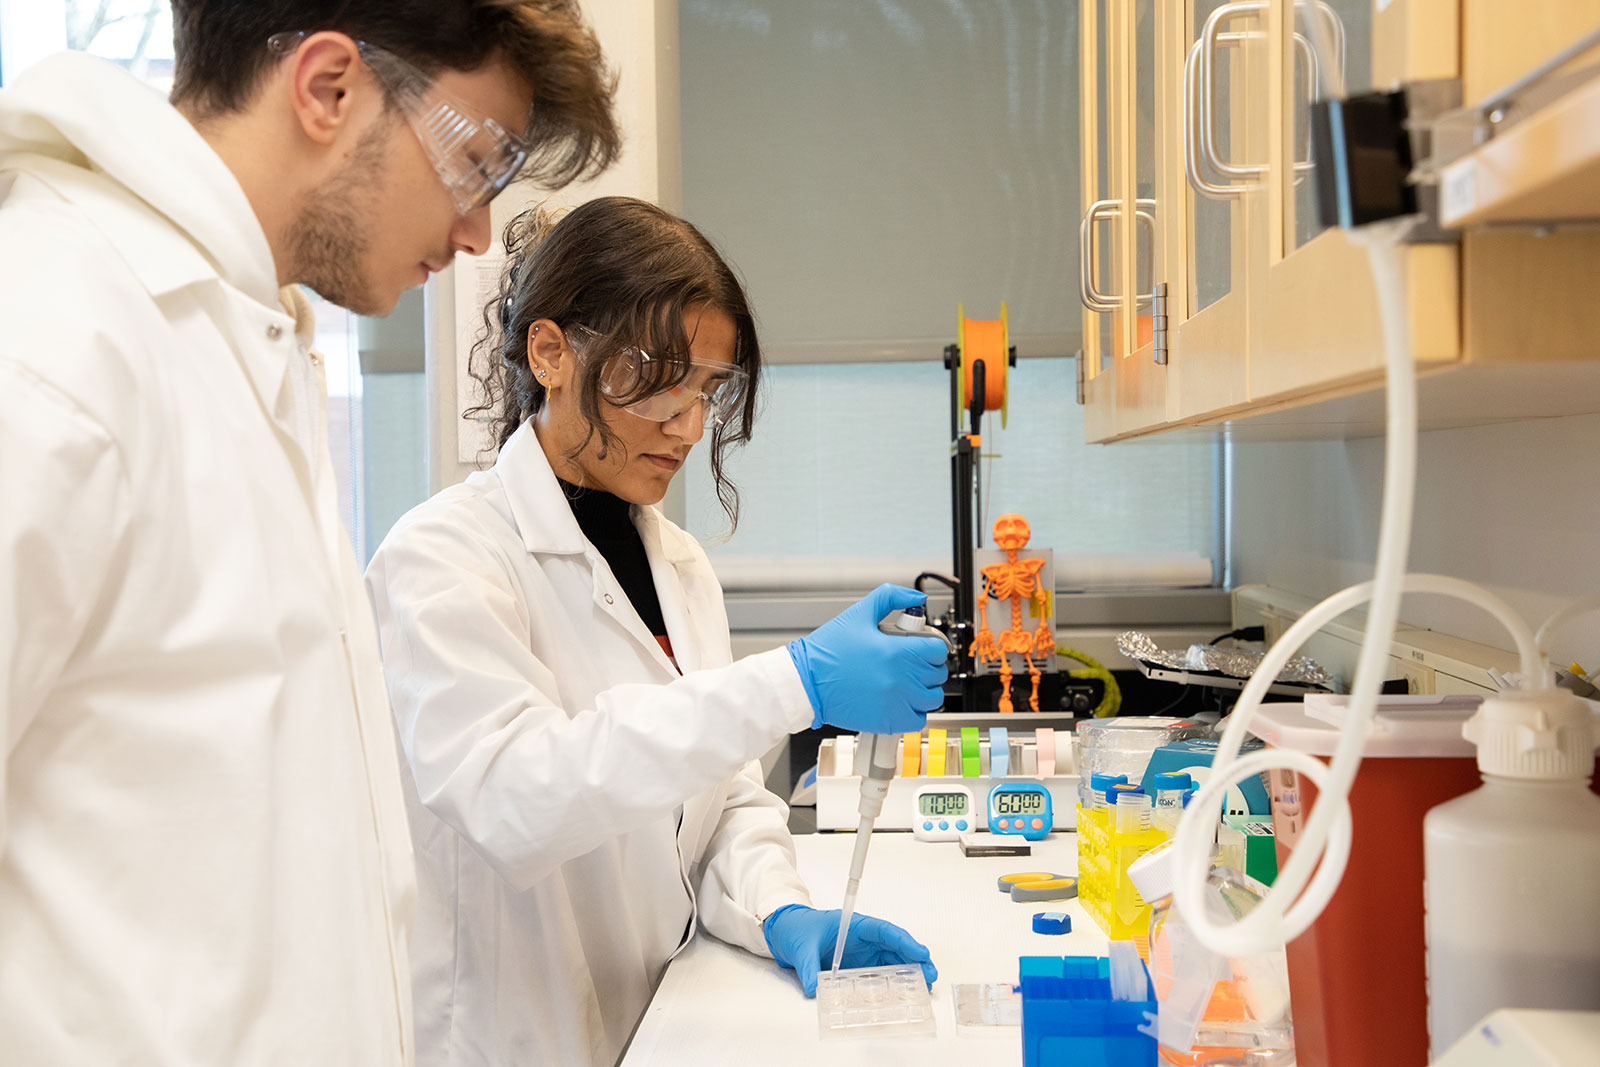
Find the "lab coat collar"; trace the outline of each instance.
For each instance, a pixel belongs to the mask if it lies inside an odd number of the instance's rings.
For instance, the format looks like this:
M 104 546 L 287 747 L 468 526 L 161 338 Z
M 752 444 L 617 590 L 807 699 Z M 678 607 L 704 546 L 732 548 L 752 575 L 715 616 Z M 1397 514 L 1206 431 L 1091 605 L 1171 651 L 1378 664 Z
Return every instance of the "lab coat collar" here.
M 593 594 L 597 606 L 618 620 L 650 655 L 668 672 L 688 672 L 703 666 L 687 600 L 693 583 L 690 577 L 697 555 L 693 538 L 665 520 L 656 507 L 635 505 L 629 510 L 646 552 L 667 629 L 678 662 L 673 665 L 631 606 L 619 606 L 599 568 L 595 569 Z M 494 467 L 503 487 L 509 508 L 526 550 L 531 554 L 585 555 L 598 562 L 601 558 L 585 538 L 529 420 L 524 422 L 502 446 Z
M 588 545 L 529 420 L 524 422 L 503 445 L 495 464 L 524 545 L 530 553 L 577 554 L 585 552 Z M 657 556 L 677 568 L 697 560 L 693 538 L 665 520 L 656 507 L 634 504 L 630 512 L 649 556 Z
M 525 547 L 529 553 L 558 554 L 582 554 L 587 543 L 530 422 L 526 420 L 502 446 L 494 466 L 506 494 L 507 502 Z
M 85 211 L 115 246 L 152 295 L 158 296 L 217 276 L 267 308 L 278 308 L 276 268 L 264 231 L 236 178 L 190 123 L 157 93 L 113 64 L 81 53 L 63 53 L 41 61 L 0 94 L 0 171 L 32 174 Z

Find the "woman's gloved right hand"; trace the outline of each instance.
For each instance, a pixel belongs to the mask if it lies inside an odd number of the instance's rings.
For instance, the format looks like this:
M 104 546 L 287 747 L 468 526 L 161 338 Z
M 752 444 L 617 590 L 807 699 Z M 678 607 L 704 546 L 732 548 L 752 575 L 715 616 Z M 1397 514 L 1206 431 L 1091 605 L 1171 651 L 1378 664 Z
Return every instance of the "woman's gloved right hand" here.
M 925 604 L 926 595 L 908 588 L 885 583 L 812 633 L 787 645 L 816 715 L 813 727 L 826 723 L 855 732 L 895 734 L 922 730 L 926 713 L 942 706 L 948 646 L 938 637 L 895 637 L 880 632 L 877 625 L 893 611 Z

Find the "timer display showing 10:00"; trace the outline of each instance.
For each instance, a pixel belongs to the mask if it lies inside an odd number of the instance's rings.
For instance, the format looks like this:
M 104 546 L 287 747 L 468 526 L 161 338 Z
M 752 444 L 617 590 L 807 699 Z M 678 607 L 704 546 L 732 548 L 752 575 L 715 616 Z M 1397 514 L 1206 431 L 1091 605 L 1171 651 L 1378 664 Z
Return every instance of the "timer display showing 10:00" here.
M 960 817 L 969 814 L 969 797 L 964 793 L 924 793 L 919 799 L 918 807 L 921 815 L 938 818 Z

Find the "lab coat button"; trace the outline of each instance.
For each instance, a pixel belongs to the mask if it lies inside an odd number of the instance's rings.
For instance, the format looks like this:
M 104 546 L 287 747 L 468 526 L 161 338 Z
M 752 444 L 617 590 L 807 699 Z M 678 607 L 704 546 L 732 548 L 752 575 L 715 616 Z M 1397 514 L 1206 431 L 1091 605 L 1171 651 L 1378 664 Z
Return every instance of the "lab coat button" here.
M 606 593 L 604 597 L 605 602 L 609 605 L 614 604 L 614 600 L 612 594 Z
M 275 323 L 269 325 L 266 332 L 269 340 L 275 342 L 281 338 L 283 331 L 280 325 Z

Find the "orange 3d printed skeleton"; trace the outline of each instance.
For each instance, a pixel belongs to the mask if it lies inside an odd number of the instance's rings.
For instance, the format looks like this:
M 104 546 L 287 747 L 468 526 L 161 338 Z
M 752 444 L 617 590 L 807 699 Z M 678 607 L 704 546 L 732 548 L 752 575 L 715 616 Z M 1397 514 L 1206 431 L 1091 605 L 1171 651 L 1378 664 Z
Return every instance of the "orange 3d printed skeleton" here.
M 1027 545 L 1032 533 L 1027 522 L 1020 514 L 1010 513 L 998 517 L 992 530 L 995 545 L 1006 552 L 1006 561 L 982 567 L 983 589 L 977 600 L 978 627 L 970 651 L 976 662 L 997 661 L 1001 680 L 999 711 L 1010 714 L 1014 709 L 1010 693 L 1012 673 L 1011 654 L 1022 656 L 1032 683 L 1029 708 L 1037 713 L 1042 661 L 1047 664 L 1055 653 L 1055 639 L 1048 622 L 1048 612 L 1035 612 L 1041 622 L 1032 630 L 1024 630 L 1022 605 L 1024 600 L 1032 601 L 1047 595 L 1041 588 L 1040 573 L 1045 564 L 1043 558 L 1019 558 L 1019 551 Z M 985 606 L 990 596 L 1010 602 L 1010 626 L 996 635 L 988 629 Z

